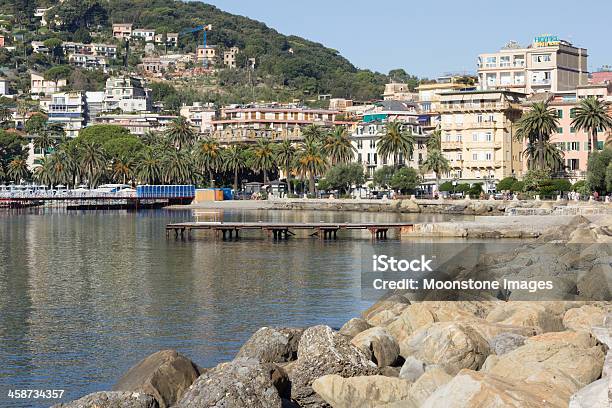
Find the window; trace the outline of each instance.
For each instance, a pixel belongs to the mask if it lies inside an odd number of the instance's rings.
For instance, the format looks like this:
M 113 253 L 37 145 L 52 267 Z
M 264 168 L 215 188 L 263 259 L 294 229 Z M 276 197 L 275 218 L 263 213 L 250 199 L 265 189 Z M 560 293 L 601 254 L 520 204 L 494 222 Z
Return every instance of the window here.
M 485 140 L 488 142 L 491 142 L 492 140 L 492 133 L 490 132 L 486 132 L 485 136 Z
M 514 66 L 517 67 L 523 67 L 525 64 L 524 56 L 520 55 L 515 55 L 514 58 Z
M 551 54 L 535 54 L 537 55 L 533 55 L 533 62 L 535 63 L 550 62 L 551 60 Z
M 472 156 L 472 160 L 477 161 L 478 159 L 478 155 L 477 153 L 473 153 Z
M 512 83 L 511 73 L 509 72 L 502 72 L 500 75 L 500 84 L 503 85 L 511 85 Z
M 556 132 L 557 133 L 561 134 L 562 132 L 563 134 L 563 128 L 561 127 L 557 127 Z
M 358 149 L 362 149 L 363 147 L 363 142 L 362 140 L 358 140 L 357 143 L 357 147 Z
M 570 109 L 570 118 L 573 118 L 571 119 L 575 118 L 576 113 L 576 109 L 575 108 L 571 108 L 573 109 Z
M 497 81 L 497 74 L 493 73 L 487 73 L 486 76 L 486 80 L 487 86 L 495 86 Z
M 485 155 L 485 159 L 488 160 L 492 160 L 492 153 L 486 153 Z
M 358 153 L 357 157 L 357 161 L 358 163 L 362 163 L 362 153 Z
M 494 122 L 494 114 L 489 114 L 488 117 L 488 122 Z
M 482 114 L 478 114 L 477 117 L 477 123 L 481 123 L 483 122 L 483 118 Z
M 450 133 L 446 133 L 445 136 L 445 140 L 446 142 L 450 142 L 451 140 L 451 135 Z
M 561 109 L 557 109 L 557 117 L 560 119 L 564 118 L 563 117 L 563 110 Z
M 370 163 L 371 161 L 371 154 L 369 153 L 367 153 L 367 163 Z
M 580 143 L 578 142 L 570 142 L 569 145 L 569 150 L 574 151 L 579 151 L 580 149 Z
M 473 133 L 472 136 L 472 140 L 473 142 L 477 142 L 478 140 L 478 133 Z
M 597 150 L 603 150 L 604 146 L 604 141 L 597 141 Z
M 568 159 L 567 162 L 567 166 L 568 170 L 574 171 L 579 169 L 579 159 Z
M 570 133 L 575 133 L 575 127 L 570 127 Z
M 373 160 L 374 164 L 377 164 L 377 153 L 374 153 L 373 156 Z
M 509 67 L 510 65 L 510 56 L 500 56 L 500 67 Z
M 458 142 L 462 142 L 462 134 L 458 134 L 457 133 L 456 138 Z
M 484 65 L 488 68 L 491 68 L 496 67 L 496 57 L 487 57 L 486 60 L 486 65 Z
M 514 78 L 514 84 L 517 85 L 523 85 L 525 84 L 525 80 L 524 73 L 515 73 Z
M 550 84 L 551 76 L 551 72 L 549 71 L 540 71 L 536 72 L 532 72 L 532 84 L 537 85 L 546 85 Z

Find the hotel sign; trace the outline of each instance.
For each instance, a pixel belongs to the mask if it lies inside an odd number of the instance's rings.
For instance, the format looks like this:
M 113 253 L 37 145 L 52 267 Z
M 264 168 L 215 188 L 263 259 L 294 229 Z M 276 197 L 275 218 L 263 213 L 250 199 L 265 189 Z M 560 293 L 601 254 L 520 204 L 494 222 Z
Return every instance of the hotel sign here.
M 560 40 L 559 40 L 558 36 L 548 35 L 542 35 L 534 38 L 534 42 L 533 42 L 535 47 L 541 47 L 556 46 L 560 44 Z

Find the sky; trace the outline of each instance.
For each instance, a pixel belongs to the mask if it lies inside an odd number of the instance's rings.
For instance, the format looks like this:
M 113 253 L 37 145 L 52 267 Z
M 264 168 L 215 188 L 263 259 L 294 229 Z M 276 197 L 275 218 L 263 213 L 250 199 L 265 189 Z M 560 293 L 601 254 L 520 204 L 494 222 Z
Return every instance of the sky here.
M 408 73 L 423 77 L 433 78 L 451 72 L 475 72 L 477 54 L 487 52 L 495 52 L 512 39 L 523 45 L 531 44 L 534 36 L 545 34 L 556 35 L 578 46 L 588 49 L 588 71 L 594 71 L 603 65 L 612 65 L 612 27 L 609 23 L 609 17 L 612 13 L 612 0 L 559 0 L 551 1 L 535 0 L 489 1 L 473 0 L 456 1 L 448 0 L 414 1 L 410 0 L 311 0 L 296 2 L 288 0 L 205 0 L 223 10 L 261 21 L 282 33 L 297 35 L 323 44 L 338 51 L 358 67 L 386 73 L 393 68 L 404 68 Z

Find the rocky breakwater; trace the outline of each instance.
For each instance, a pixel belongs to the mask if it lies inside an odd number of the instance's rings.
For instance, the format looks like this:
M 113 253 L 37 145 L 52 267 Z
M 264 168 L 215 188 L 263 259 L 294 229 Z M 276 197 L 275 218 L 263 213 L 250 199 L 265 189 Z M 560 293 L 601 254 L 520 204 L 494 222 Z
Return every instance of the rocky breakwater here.
M 201 368 L 177 352 L 164 351 L 153 354 L 131 368 L 118 382 L 112 391 L 95 393 L 56 407 L 137 408 L 173 407 L 190 408 L 251 407 L 272 408 L 276 407 L 399 408 L 557 407 L 590 408 L 609 407 L 612 399 L 612 304 L 609 300 L 612 280 L 612 237 L 610 221 L 593 223 L 584 218 L 578 218 L 566 226 L 529 242 L 513 253 L 483 256 L 482 264 L 494 277 L 525 273 L 533 277 L 545 272 L 565 277 L 567 270 L 576 271 L 574 283 L 561 286 L 563 293 L 555 293 L 556 301 L 521 301 L 521 292 L 511 293 L 509 302 L 498 300 L 493 296 L 483 296 L 486 300 L 448 301 L 416 300 L 412 293 L 390 293 L 338 330 L 322 325 L 306 328 L 261 328 L 241 347 L 234 360 L 209 368 Z M 572 249 L 578 243 L 581 250 Z

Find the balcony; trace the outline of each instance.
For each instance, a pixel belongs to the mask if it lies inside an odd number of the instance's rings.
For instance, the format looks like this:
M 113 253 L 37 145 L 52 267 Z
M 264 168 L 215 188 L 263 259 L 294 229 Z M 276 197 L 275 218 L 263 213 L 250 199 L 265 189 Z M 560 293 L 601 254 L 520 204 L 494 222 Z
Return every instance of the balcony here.
M 456 141 L 452 141 L 448 142 L 446 141 L 442 141 L 441 144 L 442 150 L 451 150 L 462 149 L 463 143 L 464 142 Z
M 491 148 L 498 149 L 502 147 L 502 142 L 500 141 L 469 141 L 466 143 L 468 149 L 487 149 Z
M 498 168 L 502 166 L 502 161 L 500 160 L 466 160 L 468 161 L 464 161 L 464 167 L 471 168 L 487 168 L 491 169 L 494 168 Z

